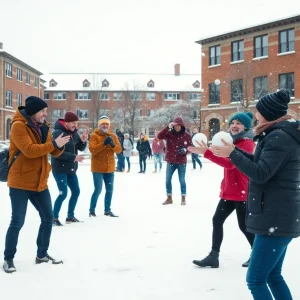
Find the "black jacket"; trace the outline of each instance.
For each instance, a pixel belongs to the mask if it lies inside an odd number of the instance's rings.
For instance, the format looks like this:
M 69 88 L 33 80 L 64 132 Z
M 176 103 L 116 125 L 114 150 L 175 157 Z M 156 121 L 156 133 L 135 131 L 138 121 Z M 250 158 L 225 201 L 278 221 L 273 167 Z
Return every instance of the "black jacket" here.
M 78 162 L 74 161 L 78 154 L 78 150 L 83 152 L 88 144 L 82 142 L 79 135 L 77 131 L 72 132 L 68 130 L 63 125 L 63 120 L 59 119 L 55 124 L 54 130 L 52 135 L 54 141 L 61 133 L 65 134 L 62 136 L 70 135 L 71 137 L 69 141 L 65 146 L 65 151 L 58 157 L 51 157 L 51 161 L 52 169 L 53 173 L 62 173 L 73 174 L 77 172 L 78 166 Z
M 247 206 L 246 226 L 248 231 L 257 234 L 265 234 L 277 236 L 297 237 L 300 236 L 300 131 L 299 122 L 284 121 L 277 124 L 268 129 L 256 138 L 258 142 L 254 155 L 249 154 L 239 150 L 235 150 L 231 153 L 230 158 L 233 164 L 241 171 L 249 177 L 249 188 Z
M 144 156 L 144 157 L 148 155 L 151 156 L 152 154 L 152 152 L 149 141 L 144 139 L 139 139 L 137 143 L 136 149 L 138 150 L 140 156 Z

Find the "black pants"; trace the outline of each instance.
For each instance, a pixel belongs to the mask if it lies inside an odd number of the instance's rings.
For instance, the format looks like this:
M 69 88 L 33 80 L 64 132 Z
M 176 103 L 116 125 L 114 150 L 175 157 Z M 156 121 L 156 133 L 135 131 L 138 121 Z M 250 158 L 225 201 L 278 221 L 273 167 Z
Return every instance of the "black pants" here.
M 235 209 L 239 226 L 240 229 L 247 239 L 252 248 L 254 240 L 254 234 L 246 232 L 245 217 L 246 219 L 246 203 L 243 201 L 236 201 L 220 199 L 213 218 L 213 225 L 212 246 L 212 250 L 219 252 L 223 238 L 223 225 L 225 221 Z
M 140 170 L 142 172 L 146 172 L 146 163 L 147 157 L 144 153 L 143 155 L 139 154 L 139 158 Z

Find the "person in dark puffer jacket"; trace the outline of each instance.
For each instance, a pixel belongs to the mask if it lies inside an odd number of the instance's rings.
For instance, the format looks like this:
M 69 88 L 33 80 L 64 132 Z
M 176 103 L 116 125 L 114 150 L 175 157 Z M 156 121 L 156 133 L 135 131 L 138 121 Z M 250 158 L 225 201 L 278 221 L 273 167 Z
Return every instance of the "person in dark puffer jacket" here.
M 150 144 L 147 136 L 142 133 L 140 134 L 140 138 L 137 142 L 137 144 L 136 148 L 139 153 L 139 159 L 140 169 L 139 173 L 144 174 L 145 174 L 146 170 L 146 161 L 148 156 L 149 158 L 152 154 L 152 152 Z
M 59 214 L 63 201 L 66 199 L 69 187 L 71 191 L 71 196 L 69 200 L 68 211 L 66 220 L 66 224 L 80 221 L 74 216 L 74 212 L 80 192 L 78 180 L 76 172 L 78 168 L 78 162 L 83 162 L 83 156 L 78 155 L 78 151 L 84 151 L 87 145 L 87 141 L 89 132 L 89 128 L 79 136 L 77 129 L 78 116 L 72 112 L 66 112 L 64 119 L 59 119 L 55 124 L 53 135 L 53 140 L 61 134 L 66 135 L 70 135 L 70 139 L 65 146 L 65 151 L 60 157 L 51 157 L 51 162 L 53 175 L 56 181 L 59 192 L 59 194 L 55 201 L 53 211 L 54 217 L 53 226 L 63 226 L 59 220 Z
M 256 135 L 255 139 L 258 143 L 254 155 L 248 154 L 224 141 L 225 147 L 213 147 L 214 154 L 218 156 L 229 157 L 232 163 L 242 172 L 249 177 L 249 190 L 248 194 L 246 226 L 248 231 L 256 234 L 247 275 L 247 283 L 254 299 L 262 299 L 266 300 L 277 299 L 293 299 L 290 291 L 281 274 L 282 267 L 288 246 L 292 239 L 300 236 L 300 130 L 300 123 L 287 114 L 290 97 L 288 91 L 283 89 L 275 93 L 266 95 L 260 99 L 256 106 L 257 110 L 256 116 L 259 125 L 255 129 Z

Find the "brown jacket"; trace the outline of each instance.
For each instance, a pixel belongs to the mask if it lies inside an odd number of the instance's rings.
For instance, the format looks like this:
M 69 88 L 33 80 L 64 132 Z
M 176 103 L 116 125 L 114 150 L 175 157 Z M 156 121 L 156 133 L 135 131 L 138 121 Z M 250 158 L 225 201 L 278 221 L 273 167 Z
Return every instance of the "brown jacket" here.
M 52 142 L 52 135 L 49 128 L 50 124 L 45 122 L 41 127 L 42 136 L 44 137 L 43 141 L 34 126 L 30 118 L 26 114 L 23 106 L 18 108 L 13 118 L 10 139 L 10 144 L 9 155 L 10 161 L 19 149 L 21 152 L 13 164 L 8 175 L 8 187 L 24 190 L 35 191 L 39 192 L 44 190 L 48 187 L 47 184 L 48 178 L 51 170 L 51 166 L 48 161 L 48 153 L 54 156 L 58 156 L 63 152 L 56 148 L 54 146 Z
M 96 128 L 90 137 L 89 145 L 89 149 L 91 153 L 91 172 L 110 173 L 115 172 L 115 161 L 114 154 L 122 152 L 122 148 L 118 138 L 116 134 L 110 132 L 106 134 L 102 132 L 97 128 Z M 110 145 L 103 145 L 104 141 L 107 136 L 111 136 L 114 142 L 115 146 L 113 149 Z

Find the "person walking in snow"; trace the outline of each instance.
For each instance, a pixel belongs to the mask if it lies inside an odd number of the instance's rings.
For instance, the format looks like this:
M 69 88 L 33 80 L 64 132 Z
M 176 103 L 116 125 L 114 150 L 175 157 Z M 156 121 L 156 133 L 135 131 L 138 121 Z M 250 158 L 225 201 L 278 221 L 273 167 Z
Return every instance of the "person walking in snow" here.
M 247 205 L 246 227 L 248 232 L 255 234 L 255 238 L 246 280 L 254 300 L 265 300 L 278 299 L 293 300 L 292 295 L 281 273 L 288 246 L 293 239 L 300 236 L 300 156 L 300 122 L 295 120 L 291 115 L 287 115 L 290 95 L 287 90 L 283 89 L 276 92 L 262 97 L 256 104 L 258 125 L 255 129 L 256 136 L 254 140 L 258 141 L 254 155 L 249 154 L 223 141 L 224 147 L 212 147 L 215 156 L 228 157 L 234 166 L 249 177 L 249 191 Z
M 17 249 L 19 233 L 25 221 L 28 199 L 39 213 L 41 221 L 37 239 L 37 252 L 35 264 L 46 263 L 50 261 L 54 264 L 59 264 L 63 261 L 52 258 L 48 253 L 52 229 L 53 218 L 51 198 L 47 184 L 51 167 L 48 161 L 48 154 L 55 156 L 62 155 L 65 145 L 71 137 L 59 135 L 53 142 L 50 128 L 50 124 L 45 121 L 47 114 L 47 103 L 39 97 L 31 96 L 25 100 L 25 106 L 19 106 L 13 118 L 10 137 L 9 162 L 13 159 L 15 155 L 18 155 L 9 171 L 8 178 L 8 183 L 12 212 L 11 221 L 6 235 L 3 268 L 6 273 L 11 273 L 17 271 L 13 262 Z
M 157 138 L 159 132 L 157 131 L 155 131 L 155 138 L 153 139 L 152 146 L 152 151 L 154 159 L 154 165 L 155 171 L 154 169 L 153 173 L 157 173 L 157 165 L 159 165 L 159 171 L 163 170 L 162 169 L 162 162 L 164 151 L 165 144 L 164 141 Z
M 166 140 L 166 147 L 165 160 L 167 161 L 166 178 L 166 185 L 167 199 L 161 204 L 166 205 L 173 203 L 172 194 L 172 179 L 173 175 L 176 170 L 178 171 L 179 180 L 181 189 L 181 205 L 186 205 L 186 185 L 185 176 L 186 172 L 187 156 L 188 152 L 187 148 L 192 145 L 192 139 L 190 134 L 186 132 L 184 123 L 182 117 L 178 117 L 161 131 L 160 131 L 157 137 L 162 140 Z
M 133 143 L 128 133 L 126 133 L 124 134 L 123 149 L 124 149 L 123 152 L 124 158 L 126 159 L 128 168 L 127 173 L 131 172 L 130 171 L 131 166 L 130 162 L 130 158 L 132 153 L 133 147 Z
M 152 154 L 152 153 L 149 141 L 148 142 L 148 137 L 142 133 L 140 134 L 140 138 L 137 142 L 137 144 L 136 148 L 139 153 L 139 159 L 140 169 L 139 173 L 145 174 L 146 170 L 146 161 L 148 156 L 149 158 Z
M 90 136 L 89 145 L 89 149 L 91 153 L 91 170 L 93 175 L 94 187 L 94 191 L 92 195 L 90 203 L 89 216 L 92 217 L 96 217 L 95 211 L 98 199 L 102 191 L 103 180 L 104 182 L 106 191 L 104 199 L 104 216 L 117 217 L 111 210 L 111 206 L 114 184 L 115 160 L 114 156 L 122 151 L 122 147 L 116 134 L 112 133 L 110 130 L 110 119 L 106 116 L 101 116 L 98 121 L 98 126 Z
M 208 256 L 201 260 L 194 260 L 193 263 L 201 267 L 206 267 L 219 268 L 219 255 L 221 246 L 223 239 L 223 224 L 235 209 L 240 230 L 245 236 L 251 247 L 253 246 L 254 239 L 254 235 L 246 231 L 246 226 L 245 222 L 246 214 L 246 204 L 248 189 L 248 177 L 241 172 L 228 158 L 223 158 L 215 156 L 210 149 L 208 149 L 206 144 L 203 143 L 196 147 L 190 147 L 188 148 L 192 153 L 203 154 L 205 158 L 224 168 L 224 176 L 221 185 L 220 200 L 218 203 L 213 219 L 213 225 L 212 244 L 211 251 Z M 256 144 L 253 141 L 253 131 L 251 130 L 253 118 L 253 114 L 250 112 L 245 113 L 240 112 L 231 117 L 229 121 L 229 131 L 233 139 L 234 145 L 239 148 L 248 153 L 253 153 Z M 246 268 L 249 263 L 249 260 L 241 265 Z
M 202 164 L 199 158 L 199 154 L 197 153 L 191 153 L 192 162 L 193 166 L 193 169 L 191 170 L 196 170 L 196 164 L 197 162 L 200 168 L 201 170 L 202 168 Z M 198 133 L 198 129 L 196 126 L 193 130 L 192 137 L 192 139 L 194 135 Z
M 119 153 L 117 153 L 117 166 L 116 171 L 119 172 L 124 172 L 125 168 L 125 159 L 123 151 L 124 150 L 123 145 L 124 139 L 124 135 L 120 129 L 116 129 L 116 134 L 122 147 L 122 151 Z
M 89 132 L 89 129 L 85 130 L 80 136 L 77 129 L 78 117 L 75 113 L 69 111 L 65 113 L 64 119 L 60 119 L 55 123 L 53 135 L 54 140 L 62 134 L 70 136 L 70 139 L 65 146 L 65 150 L 61 156 L 51 158 L 52 172 L 58 188 L 59 194 L 55 201 L 53 211 L 54 217 L 53 226 L 62 226 L 62 224 L 59 220 L 59 213 L 64 200 L 66 199 L 69 187 L 71 191 L 71 195 L 69 200 L 68 207 L 67 217 L 65 221 L 68 224 L 80 221 L 74 216 L 75 209 L 80 192 L 78 178 L 76 173 L 78 168 L 78 162 L 82 162 L 84 158 L 82 155 L 78 155 L 78 151 L 84 151 L 87 145 L 87 141 Z

